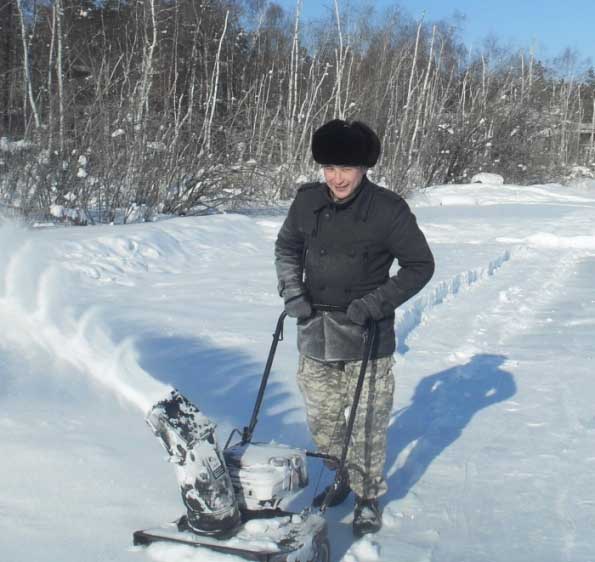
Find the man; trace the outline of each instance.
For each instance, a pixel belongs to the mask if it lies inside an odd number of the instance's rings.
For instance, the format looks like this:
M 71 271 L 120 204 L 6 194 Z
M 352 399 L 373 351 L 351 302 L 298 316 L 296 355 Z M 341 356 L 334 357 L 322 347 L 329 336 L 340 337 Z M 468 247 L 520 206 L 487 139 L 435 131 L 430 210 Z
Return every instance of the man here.
M 380 142 L 376 134 L 364 123 L 332 120 L 315 131 L 312 142 L 313 159 L 323 167 L 325 183 L 306 184 L 299 189 L 275 243 L 275 260 L 280 292 L 288 315 L 297 318 L 299 359 L 298 383 L 305 400 L 308 424 L 318 450 L 339 457 L 344 438 L 346 411 L 351 405 L 362 359 L 364 326 L 371 320 L 377 322 L 377 335 L 368 366 L 347 460 L 347 472 L 340 476 L 340 484 L 328 506 L 341 504 L 353 489 L 356 496 L 353 531 L 358 536 L 379 530 L 382 523 L 377 498 L 387 491 L 383 474 L 388 424 L 393 402 L 394 379 L 391 371 L 395 349 L 394 310 L 419 291 L 430 279 L 434 270 L 434 260 L 425 238 L 407 204 L 400 196 L 371 182 L 366 175 L 367 169 L 374 166 L 380 154 Z M 401 268 L 392 278 L 388 272 L 395 258 Z M 326 491 L 315 498 L 315 503 L 322 503 Z

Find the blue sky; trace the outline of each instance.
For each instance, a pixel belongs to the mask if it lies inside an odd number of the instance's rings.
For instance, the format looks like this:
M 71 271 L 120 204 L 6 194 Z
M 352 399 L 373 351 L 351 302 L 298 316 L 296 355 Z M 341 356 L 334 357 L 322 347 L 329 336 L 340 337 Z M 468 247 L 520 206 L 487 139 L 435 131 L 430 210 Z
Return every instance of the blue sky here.
M 416 19 L 425 11 L 427 20 L 445 19 L 458 12 L 464 15 L 462 38 L 469 48 L 481 47 L 483 39 L 491 34 L 498 37 L 503 44 L 516 47 L 533 48 L 540 58 L 549 59 L 557 56 L 567 47 L 576 49 L 583 58 L 589 57 L 595 64 L 595 0 L 394 0 L 367 1 L 380 9 L 386 6 L 397 4 L 404 8 Z M 333 10 L 333 0 L 303 0 L 304 12 L 305 17 L 318 17 Z M 292 13 L 295 8 L 295 0 L 274 0 Z M 367 0 L 349 0 L 355 6 L 364 4 Z M 348 0 L 339 0 L 340 6 L 347 10 Z

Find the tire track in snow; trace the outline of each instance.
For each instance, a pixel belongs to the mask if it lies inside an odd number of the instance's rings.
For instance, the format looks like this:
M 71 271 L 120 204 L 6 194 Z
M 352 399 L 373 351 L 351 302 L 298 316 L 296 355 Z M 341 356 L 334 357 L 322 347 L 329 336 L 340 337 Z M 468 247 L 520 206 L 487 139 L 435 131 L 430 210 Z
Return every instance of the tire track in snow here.
M 476 295 L 464 310 L 466 318 L 459 316 L 459 321 L 465 321 L 467 326 L 463 333 L 458 329 L 459 337 L 449 356 L 451 361 L 460 362 L 486 350 L 505 349 L 521 334 L 531 331 L 534 327 L 536 315 L 558 296 L 564 288 L 566 280 L 572 275 L 583 256 L 583 252 L 570 251 L 561 256 L 549 250 L 521 247 L 515 253 L 515 267 L 511 267 L 498 281 L 487 285 L 483 288 L 481 295 Z
M 497 237 L 495 241 L 509 247 L 499 257 L 489 263 L 488 268 L 479 268 L 458 274 L 450 280 L 439 283 L 432 291 L 417 299 L 402 311 L 397 310 L 396 333 L 398 339 L 397 350 L 401 356 L 409 350 L 405 340 L 424 322 L 429 311 L 477 282 L 494 276 L 504 263 L 513 259 L 519 263 L 507 277 L 508 281 L 492 301 L 483 299 L 474 309 L 480 312 L 473 314 L 472 322 L 471 339 L 486 332 L 484 321 L 490 314 L 508 314 L 508 323 L 499 323 L 500 339 L 510 338 L 528 328 L 537 308 L 545 306 L 563 289 L 565 280 L 572 274 L 580 260 L 595 254 L 595 234 L 592 229 L 592 212 L 585 213 L 582 207 L 580 212 L 572 213 L 551 226 L 552 232 L 538 229 L 528 236 L 518 237 Z M 483 286 L 488 292 L 493 286 L 493 282 Z M 533 262 L 531 266 L 527 267 L 529 261 Z M 518 279 L 517 270 L 522 278 Z M 538 224 L 542 228 L 548 225 Z
M 522 247 L 523 259 L 518 268 L 511 268 L 501 281 L 509 286 L 502 290 L 494 286 L 496 298 L 486 304 L 485 299 L 477 299 L 471 310 L 477 310 L 484 305 L 479 314 L 473 315 L 467 335 L 448 357 L 451 362 L 458 363 L 476 355 L 496 348 L 507 356 L 513 370 L 528 359 L 521 354 L 519 359 L 517 338 L 525 334 L 539 333 L 541 317 L 564 292 L 570 278 L 575 275 L 578 265 L 585 256 L 585 252 L 572 248 L 560 255 L 555 248 L 530 248 Z M 557 533 L 550 535 L 561 561 L 569 562 L 574 559 L 577 548 L 577 535 L 572 513 L 567 506 L 568 485 L 560 481 L 553 500 L 552 510 L 557 520 L 554 524 Z M 511 403 L 503 412 L 504 419 L 512 414 L 516 431 L 521 432 L 526 428 L 533 430 L 550 426 L 552 416 L 546 416 L 535 409 L 535 399 L 528 401 L 522 398 Z M 525 396 L 554 393 L 558 388 L 557 408 L 565 409 L 565 385 L 557 386 L 541 378 L 523 380 Z M 548 479 L 547 472 L 542 474 L 539 465 L 525 464 L 528 477 L 537 481 Z M 472 522 L 477 515 L 461 501 L 460 510 L 464 520 Z M 506 477 L 519 478 L 521 473 L 512 474 Z
M 397 352 L 403 356 L 408 350 L 406 341 L 410 334 L 423 322 L 427 312 L 479 282 L 491 277 L 507 262 L 511 259 L 511 252 L 507 249 L 498 257 L 490 261 L 486 267 L 479 267 L 459 273 L 449 280 L 439 282 L 433 289 L 413 301 L 411 305 L 402 310 L 397 310 L 396 315 L 395 330 L 397 338 Z

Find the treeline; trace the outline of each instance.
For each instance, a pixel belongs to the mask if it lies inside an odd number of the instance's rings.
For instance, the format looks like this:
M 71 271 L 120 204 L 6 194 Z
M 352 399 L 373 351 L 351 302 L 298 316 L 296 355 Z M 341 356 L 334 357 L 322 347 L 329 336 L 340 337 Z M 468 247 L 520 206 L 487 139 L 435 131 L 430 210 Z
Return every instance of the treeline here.
M 299 0 L 294 14 L 267 0 L 36 0 L 0 0 L 0 203 L 30 213 L 45 213 L 54 205 L 79 210 L 79 220 L 110 221 L 140 213 L 148 219 L 155 211 L 180 214 L 209 212 L 219 206 L 290 197 L 299 181 L 317 176 L 309 149 L 312 131 L 331 117 L 363 119 L 380 132 L 384 151 L 373 178 L 403 193 L 435 183 L 468 181 L 478 171 L 498 172 L 511 182 L 527 183 L 559 179 L 574 165 L 590 166 L 595 159 L 595 71 L 580 66 L 577 56 L 569 52 L 552 62 L 539 61 L 531 52 L 513 52 L 491 44 L 469 54 L 452 22 L 415 22 L 397 7 L 377 15 L 369 10 L 343 13 L 337 0 L 327 21 L 304 22 Z

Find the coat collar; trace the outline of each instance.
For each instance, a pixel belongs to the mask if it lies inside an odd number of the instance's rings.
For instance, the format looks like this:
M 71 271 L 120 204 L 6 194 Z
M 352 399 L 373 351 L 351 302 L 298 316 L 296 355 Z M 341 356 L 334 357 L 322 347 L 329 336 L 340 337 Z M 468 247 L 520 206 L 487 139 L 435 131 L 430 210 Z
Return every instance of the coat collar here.
M 331 208 L 335 211 L 341 209 L 345 209 L 352 206 L 356 209 L 356 218 L 366 221 L 374 195 L 374 185 L 365 174 L 361 182 L 351 195 L 347 199 L 340 201 L 333 200 L 328 187 L 325 183 L 321 182 L 316 203 L 313 207 L 313 212 L 318 213 L 327 208 Z

